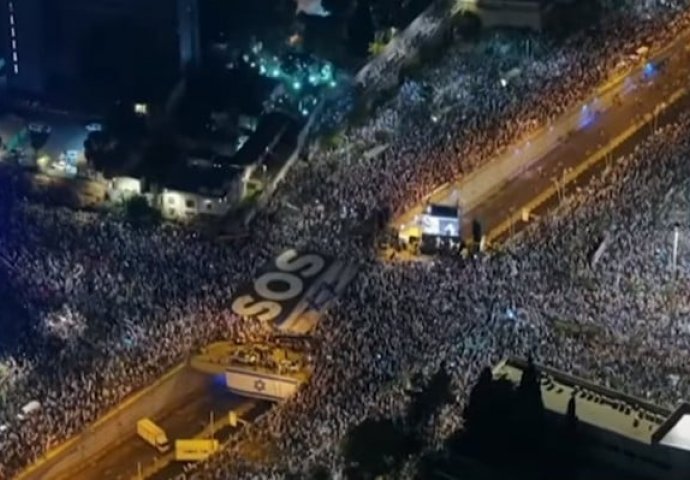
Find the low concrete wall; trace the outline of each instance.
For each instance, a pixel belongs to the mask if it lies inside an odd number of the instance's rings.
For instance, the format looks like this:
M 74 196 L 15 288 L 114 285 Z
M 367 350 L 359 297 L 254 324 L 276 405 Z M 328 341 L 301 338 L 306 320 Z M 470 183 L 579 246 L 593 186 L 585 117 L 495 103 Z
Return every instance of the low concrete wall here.
M 307 144 L 308 139 L 315 121 L 323 108 L 324 102 L 322 100 L 313 111 L 308 120 L 298 135 L 296 145 L 294 150 L 286 162 L 264 190 L 256 201 L 254 206 L 248 211 L 243 220 L 244 225 L 248 226 L 260 210 L 266 207 L 272 196 L 280 184 L 298 159 L 301 153 Z
M 87 463 L 96 461 L 112 447 L 130 439 L 136 432 L 136 421 L 143 417 L 157 418 L 173 410 L 191 396 L 200 394 L 206 386 L 208 377 L 193 370 L 185 363 L 177 366 L 150 386 L 132 395 L 81 433 L 52 450 L 16 477 L 16 480 L 42 480 L 75 478 L 73 474 Z

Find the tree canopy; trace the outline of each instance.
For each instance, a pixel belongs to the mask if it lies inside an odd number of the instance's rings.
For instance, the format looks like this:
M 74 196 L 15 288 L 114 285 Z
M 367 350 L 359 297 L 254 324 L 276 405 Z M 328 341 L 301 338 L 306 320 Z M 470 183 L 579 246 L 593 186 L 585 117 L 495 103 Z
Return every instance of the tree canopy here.
M 347 477 L 354 480 L 365 480 L 389 473 L 400 465 L 402 461 L 416 449 L 414 441 L 401 429 L 397 423 L 390 419 L 377 420 L 367 419 L 349 431 L 344 447 L 344 456 L 347 463 Z

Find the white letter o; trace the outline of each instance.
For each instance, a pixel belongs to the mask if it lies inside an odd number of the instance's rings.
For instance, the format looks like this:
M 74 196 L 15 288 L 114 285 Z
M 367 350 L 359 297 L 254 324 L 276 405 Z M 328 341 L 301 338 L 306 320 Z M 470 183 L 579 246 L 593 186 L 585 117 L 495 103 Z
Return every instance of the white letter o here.
M 254 281 L 254 288 L 257 294 L 266 300 L 281 301 L 292 299 L 302 293 L 303 287 L 303 281 L 295 275 L 283 272 L 267 272 Z M 269 288 L 271 282 L 288 284 L 288 288 L 284 291 L 275 291 Z

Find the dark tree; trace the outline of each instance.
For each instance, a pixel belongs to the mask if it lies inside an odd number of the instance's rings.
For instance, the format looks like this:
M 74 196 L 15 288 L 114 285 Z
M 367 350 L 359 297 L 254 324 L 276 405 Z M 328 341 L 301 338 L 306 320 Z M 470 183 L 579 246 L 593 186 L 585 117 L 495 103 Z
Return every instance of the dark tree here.
M 476 14 L 468 13 L 464 13 L 457 15 L 454 25 L 454 29 L 460 38 L 468 40 L 476 40 L 480 36 L 482 27 L 480 18 Z
M 147 132 L 147 127 L 145 118 L 136 114 L 132 104 L 125 102 L 119 102 L 110 108 L 105 120 L 105 131 L 119 143 L 129 144 L 133 144 L 143 139 Z
M 543 416 L 543 410 L 544 408 L 541 394 L 540 379 L 540 375 L 531 357 L 529 356 L 527 366 L 523 372 L 520 383 L 518 387 L 518 395 L 527 400 L 527 404 L 540 416 Z
M 322 0 L 321 4 L 325 10 L 329 12 L 333 16 L 344 16 L 351 12 L 355 4 L 355 0 Z
M 50 132 L 46 129 L 33 130 L 29 129 L 29 138 L 31 146 L 35 153 L 45 146 L 50 136 Z
M 107 133 L 102 131 L 89 132 L 89 134 L 84 142 L 84 154 L 89 165 L 93 169 L 102 173 L 107 176 L 109 172 L 115 168 L 117 163 L 111 139 Z
M 322 466 L 318 466 L 313 469 L 310 476 L 311 480 L 331 480 L 332 476 L 327 468 Z
M 482 372 L 477 382 L 470 393 L 470 400 L 464 412 L 466 430 L 455 436 L 451 443 L 451 447 L 455 450 L 482 459 L 490 459 L 497 450 L 505 451 L 507 456 L 511 455 L 513 449 L 512 424 L 515 396 L 513 384 L 509 380 L 503 379 L 494 380 L 491 370 L 487 367 Z
M 576 406 L 574 392 L 569 400 L 566 413 L 566 421 L 565 428 L 569 435 L 575 432 L 579 421 L 576 414 Z
M 467 431 L 471 434 L 479 433 L 486 428 L 491 412 L 489 409 L 491 405 L 492 385 L 493 379 L 491 371 L 489 367 L 485 367 L 482 371 L 477 382 L 471 390 L 469 401 L 465 409 L 464 414 L 465 423 Z
M 130 198 L 125 202 L 125 214 L 128 220 L 134 224 L 139 225 L 154 224 L 160 221 L 160 215 L 158 211 L 151 207 L 146 199 L 142 196 L 137 195 Z
M 563 39 L 575 32 L 589 28 L 596 27 L 601 17 L 602 9 L 600 0 L 580 0 L 576 2 L 565 2 L 557 3 L 553 14 L 555 18 L 553 22 L 552 34 L 557 38 Z M 621 0 L 621 4 L 626 3 Z
M 399 467 L 403 460 L 417 449 L 417 444 L 395 423 L 391 419 L 379 420 L 368 419 L 350 430 L 346 439 L 343 452 L 347 466 L 346 473 L 348 478 L 354 480 L 367 480 L 392 472 Z
M 451 378 L 443 364 L 422 390 L 413 395 L 408 414 L 408 424 L 414 428 L 418 428 L 424 425 L 434 413 L 436 413 L 443 406 L 453 401 L 453 396 L 450 389 Z
M 348 28 L 348 36 L 350 49 L 354 55 L 365 57 L 368 52 L 369 44 L 375 39 L 375 29 L 372 18 L 370 6 L 370 0 L 357 0 L 357 5 L 349 21 Z
M 544 407 L 541 394 L 540 377 L 532 359 L 530 356 L 527 366 L 523 372 L 520 383 L 516 392 L 516 431 L 521 433 L 522 438 L 526 441 L 518 443 L 523 449 L 538 450 L 542 447 L 544 432 Z
M 578 426 L 579 422 L 576 412 L 576 402 L 574 393 L 569 400 L 565 417 L 556 446 L 555 452 L 551 457 L 555 459 L 553 467 L 553 471 L 563 472 L 562 479 L 567 480 L 578 478 L 579 469 L 581 462 L 579 434 L 579 430 Z

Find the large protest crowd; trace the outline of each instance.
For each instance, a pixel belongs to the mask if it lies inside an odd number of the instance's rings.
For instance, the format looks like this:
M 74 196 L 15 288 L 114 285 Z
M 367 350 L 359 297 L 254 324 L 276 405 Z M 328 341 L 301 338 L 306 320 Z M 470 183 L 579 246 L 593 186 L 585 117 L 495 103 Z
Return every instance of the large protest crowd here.
M 250 238 L 223 244 L 174 226 L 133 227 L 115 214 L 76 212 L 23 200 L 21 181 L 3 176 L 0 192 L 0 284 L 4 293 L 0 325 L 0 478 L 7 478 L 60 442 L 77 433 L 132 392 L 148 384 L 181 359 L 215 339 L 250 339 L 266 326 L 229 313 L 233 290 L 282 248 L 313 249 L 360 262 L 360 272 L 346 294 L 319 325 L 315 374 L 297 397 L 277 407 L 240 435 L 279 445 L 280 455 L 269 465 L 246 464 L 233 447 L 201 468 L 208 478 L 280 478 L 285 472 L 303 473 L 316 463 L 341 470 L 337 444 L 348 428 L 367 416 L 398 415 L 405 406 L 410 377 L 431 375 L 444 360 L 452 371 L 459 406 L 480 369 L 507 355 L 532 353 L 552 365 L 668 406 L 686 396 L 687 381 L 682 377 L 689 327 L 682 322 L 687 305 L 688 227 L 676 213 L 690 207 L 690 190 L 683 161 L 690 152 L 687 117 L 648 140 L 635 153 L 614 163 L 580 195 L 572 194 L 560 208 L 508 243 L 504 251 L 461 264 L 456 258 L 409 264 L 382 264 L 375 260 L 374 246 L 362 232 L 374 219 L 403 211 L 450 177 L 472 171 L 527 133 L 554 120 L 615 71 L 626 67 L 638 46 L 660 47 L 690 23 L 685 1 L 644 3 L 646 8 L 608 12 L 601 25 L 556 46 L 532 37 L 528 55 L 523 50 L 525 36 L 493 36 L 472 49 L 453 46 L 437 63 L 404 83 L 396 97 L 375 112 L 365 125 L 348 129 L 337 147 L 326 150 L 313 145 L 308 160 L 297 165 L 253 227 Z M 461 424 L 455 408 L 443 411 L 434 427 L 434 441 Z M 680 238 L 674 262 L 669 254 L 676 231 Z M 21 410 L 36 399 L 41 404 L 38 411 Z

